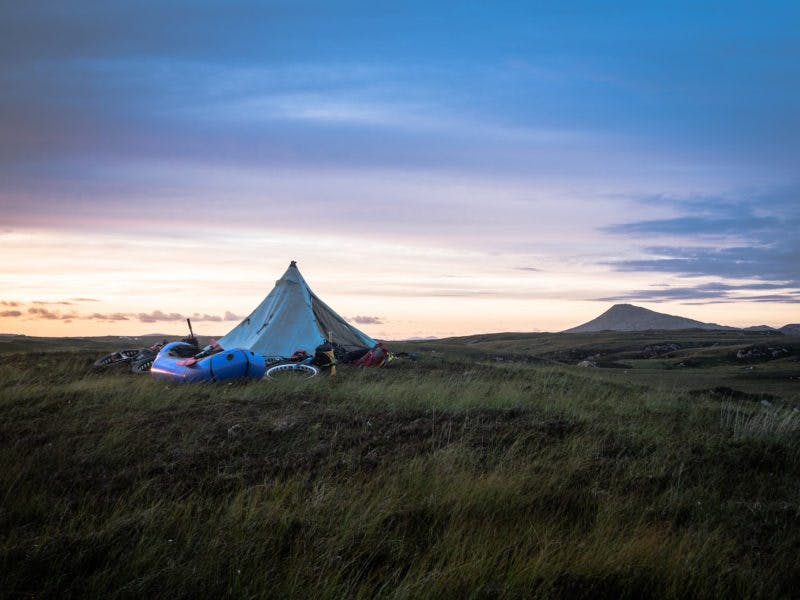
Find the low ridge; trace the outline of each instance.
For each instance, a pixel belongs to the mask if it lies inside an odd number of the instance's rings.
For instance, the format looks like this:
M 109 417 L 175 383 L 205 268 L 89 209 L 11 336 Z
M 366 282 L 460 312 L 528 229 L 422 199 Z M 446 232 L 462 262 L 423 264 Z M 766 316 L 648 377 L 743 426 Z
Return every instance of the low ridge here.
M 737 328 L 719 325 L 715 323 L 706 323 L 691 319 L 657 312 L 630 304 L 617 304 L 596 318 L 581 325 L 564 331 L 563 333 L 596 332 L 603 331 L 631 331 L 701 329 L 712 330 L 733 330 Z

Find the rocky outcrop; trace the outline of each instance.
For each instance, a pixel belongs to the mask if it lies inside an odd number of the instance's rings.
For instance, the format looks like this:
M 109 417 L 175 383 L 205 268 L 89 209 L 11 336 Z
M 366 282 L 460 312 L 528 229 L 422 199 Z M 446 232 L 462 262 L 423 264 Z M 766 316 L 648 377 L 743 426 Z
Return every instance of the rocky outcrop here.
M 770 347 L 761 345 L 757 345 L 739 349 L 736 354 L 737 360 L 744 361 L 762 361 L 771 360 L 791 355 L 789 349 L 782 347 Z
M 681 349 L 679 345 L 675 343 L 665 343 L 663 344 L 654 344 L 643 347 L 642 356 L 646 358 L 652 358 L 662 356 Z

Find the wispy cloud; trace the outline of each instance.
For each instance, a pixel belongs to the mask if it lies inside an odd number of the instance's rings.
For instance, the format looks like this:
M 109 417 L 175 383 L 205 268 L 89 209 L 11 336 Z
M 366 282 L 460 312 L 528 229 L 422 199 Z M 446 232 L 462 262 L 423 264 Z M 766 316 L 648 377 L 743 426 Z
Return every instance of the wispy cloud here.
M 197 313 L 193 313 L 190 318 L 195 321 L 219 322 L 224 321 L 222 317 L 218 315 L 203 314 Z
M 351 317 L 350 320 L 355 323 L 364 325 L 369 324 L 383 324 L 384 322 L 380 317 L 372 316 L 366 316 L 356 315 L 358 316 Z
M 737 279 L 758 279 L 770 281 L 800 280 L 798 269 L 800 262 L 800 243 L 793 240 L 776 240 L 774 244 L 766 246 L 737 246 L 726 248 L 663 246 L 647 246 L 642 250 L 652 258 L 618 261 L 607 264 L 620 271 L 630 271 L 667 273 L 693 277 L 700 276 L 710 276 Z
M 636 221 L 605 227 L 606 232 L 650 242 L 640 250 L 647 256 L 643 258 L 618 260 L 607 264 L 619 271 L 673 274 L 684 277 L 712 277 L 735 281 L 750 280 L 751 283 L 725 284 L 706 284 L 660 290 L 641 290 L 617 296 L 613 299 L 664 301 L 679 299 L 704 299 L 797 302 L 797 290 L 790 289 L 800 287 L 800 239 L 796 232 L 800 230 L 800 185 L 735 198 L 699 198 L 684 200 L 664 198 L 648 198 L 645 202 L 669 202 L 678 210 L 692 214 L 666 219 Z M 731 294 L 762 289 L 784 290 L 779 293 L 764 295 Z M 652 245 L 652 240 L 670 240 L 672 244 Z
M 696 304 L 700 301 L 707 303 L 740 302 L 745 301 L 790 303 L 800 303 L 800 282 L 768 283 L 755 283 L 736 285 L 726 284 L 717 282 L 701 284 L 692 286 L 683 286 L 652 288 L 637 290 L 618 295 L 602 297 L 594 300 L 610 302 L 628 302 L 643 301 L 656 303 L 678 301 L 693 301 L 687 303 Z M 775 290 L 777 293 L 756 295 L 749 293 L 757 290 Z
M 229 311 L 227 311 L 221 316 L 217 315 L 194 313 L 190 316 L 193 321 L 204 322 L 212 322 L 235 321 L 239 321 L 244 318 Z
M 140 322 L 144 323 L 167 322 L 183 320 L 185 317 L 179 313 L 165 313 L 160 310 L 155 310 L 149 313 L 136 313 L 136 317 Z
M 128 312 L 94 313 L 61 312 L 40 306 L 32 306 L 25 312 L 18 310 L 3 311 L 0 316 L 10 318 L 24 317 L 29 319 L 55 321 L 68 321 L 79 320 L 113 322 L 137 320 L 142 323 L 171 322 L 184 321 L 187 317 L 180 313 L 157 310 L 134 313 Z M 227 310 L 222 316 L 218 315 L 195 313 L 189 316 L 193 320 L 199 322 L 220 322 L 241 320 L 241 317 Z M 21 303 L 1 302 L 5 306 L 21 306 Z M 35 302 L 31 304 L 70 304 L 65 302 L 50 303 Z
M 111 313 L 107 314 L 99 313 L 93 313 L 84 318 L 97 320 L 110 322 L 119 321 L 126 321 L 130 320 L 130 316 L 124 313 L 118 313 Z
M 27 314 L 32 318 L 48 320 L 61 320 L 70 321 L 80 316 L 75 313 L 61 313 L 44 308 L 32 307 L 27 310 Z

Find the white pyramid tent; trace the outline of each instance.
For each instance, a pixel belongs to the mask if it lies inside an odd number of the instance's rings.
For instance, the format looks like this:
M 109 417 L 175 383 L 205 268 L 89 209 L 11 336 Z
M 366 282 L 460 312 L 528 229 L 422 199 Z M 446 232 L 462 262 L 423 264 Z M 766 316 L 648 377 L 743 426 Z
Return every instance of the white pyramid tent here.
M 327 340 L 340 345 L 349 350 L 375 347 L 376 341 L 349 324 L 312 292 L 298 270 L 293 260 L 288 269 L 276 283 L 274 288 L 251 314 L 217 342 L 224 348 L 244 348 L 266 355 L 291 356 L 296 350 L 301 349 L 313 354 L 316 347 Z

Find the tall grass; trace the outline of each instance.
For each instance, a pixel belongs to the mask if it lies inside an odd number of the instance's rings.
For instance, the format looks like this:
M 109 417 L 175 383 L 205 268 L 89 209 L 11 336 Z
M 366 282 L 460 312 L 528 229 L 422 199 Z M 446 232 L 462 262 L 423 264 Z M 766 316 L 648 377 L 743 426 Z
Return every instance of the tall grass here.
M 548 366 L 493 364 L 431 358 L 378 371 L 341 370 L 338 379 L 176 387 L 121 373 L 95 374 L 88 371 L 89 355 L 63 353 L 39 356 L 39 369 L 24 355 L 4 357 L 0 366 L 0 589 L 8 596 L 335 598 L 502 597 L 779 597 L 792 595 L 800 571 L 794 559 L 800 540 L 797 498 L 800 469 L 796 421 L 791 410 L 776 406 L 768 426 L 766 408 L 598 381 L 578 371 Z
M 785 439 L 798 438 L 800 431 L 800 411 L 796 407 L 786 406 L 776 406 L 766 401 L 753 406 L 753 403 L 737 402 L 726 402 L 722 407 L 720 414 L 721 428 L 729 430 L 735 439 L 754 438 L 768 438 Z

